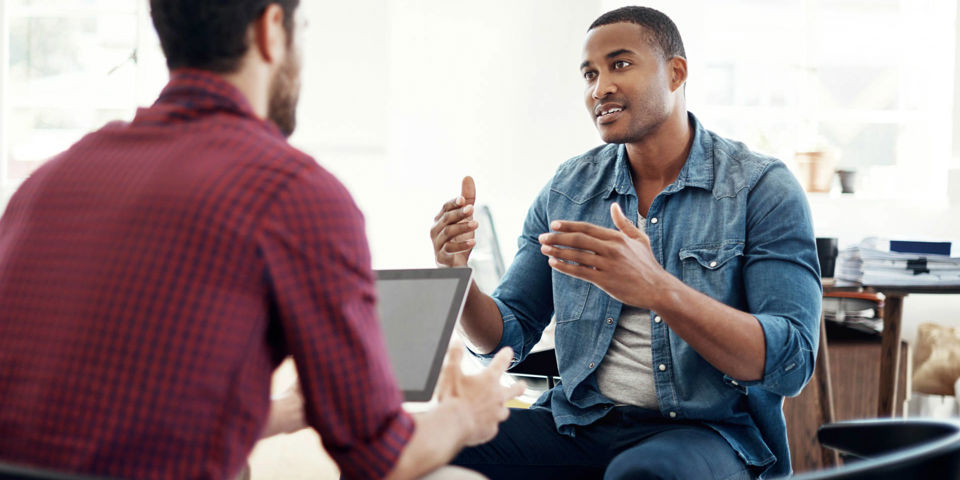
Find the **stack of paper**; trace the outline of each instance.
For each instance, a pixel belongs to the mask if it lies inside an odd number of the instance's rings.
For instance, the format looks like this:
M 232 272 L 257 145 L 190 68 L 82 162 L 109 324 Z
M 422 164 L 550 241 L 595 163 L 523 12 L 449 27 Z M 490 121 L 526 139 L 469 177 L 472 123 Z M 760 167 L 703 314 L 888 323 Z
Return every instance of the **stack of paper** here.
M 880 248 L 876 239 L 867 239 L 859 245 L 843 250 L 840 254 L 838 261 L 839 272 L 836 276 L 840 280 L 854 282 L 866 285 L 903 286 L 960 286 L 960 257 L 914 253 L 894 252 Z

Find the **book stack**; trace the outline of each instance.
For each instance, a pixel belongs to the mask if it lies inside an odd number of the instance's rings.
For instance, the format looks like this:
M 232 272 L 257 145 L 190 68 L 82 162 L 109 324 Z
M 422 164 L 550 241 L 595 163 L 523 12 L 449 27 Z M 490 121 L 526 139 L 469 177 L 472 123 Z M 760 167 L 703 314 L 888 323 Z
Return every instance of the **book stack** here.
M 839 255 L 837 276 L 838 280 L 867 285 L 900 286 L 960 286 L 960 257 L 950 257 L 950 242 L 888 241 L 869 237 L 857 245 L 843 250 Z

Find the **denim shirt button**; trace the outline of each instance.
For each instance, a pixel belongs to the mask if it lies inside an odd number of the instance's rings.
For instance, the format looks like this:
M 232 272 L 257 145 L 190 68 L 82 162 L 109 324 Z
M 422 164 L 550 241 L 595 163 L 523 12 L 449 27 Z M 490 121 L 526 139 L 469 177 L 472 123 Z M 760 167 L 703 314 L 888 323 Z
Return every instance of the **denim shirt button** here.
M 676 418 L 677 416 L 676 412 L 674 411 L 670 411 L 669 414 L 670 418 Z
M 606 322 L 608 325 L 612 325 L 613 323 L 613 319 L 611 318 L 607 318 Z
M 654 318 L 654 322 L 658 324 L 662 322 L 662 318 L 659 316 L 655 316 Z
M 592 369 L 593 367 L 594 369 L 595 364 L 594 362 L 590 362 L 588 366 L 588 368 Z
M 667 368 L 665 364 L 660 364 L 658 367 L 658 368 L 661 372 L 666 370 Z
M 656 217 L 654 217 L 650 219 L 651 224 L 657 224 L 658 222 L 658 218 Z

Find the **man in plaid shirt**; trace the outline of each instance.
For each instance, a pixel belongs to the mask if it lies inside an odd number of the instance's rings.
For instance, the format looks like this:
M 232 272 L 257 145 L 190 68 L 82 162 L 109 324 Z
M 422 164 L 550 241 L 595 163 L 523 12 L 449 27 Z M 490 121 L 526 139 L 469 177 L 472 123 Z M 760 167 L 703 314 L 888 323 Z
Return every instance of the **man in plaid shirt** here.
M 0 223 L 0 461 L 121 478 L 155 479 L 226 478 L 236 475 L 260 435 L 300 428 L 299 409 L 281 408 L 268 425 L 270 374 L 283 358 L 292 354 L 299 370 L 306 423 L 315 428 L 345 478 L 407 478 L 422 475 L 449 461 L 462 447 L 490 440 L 508 413 L 503 404 L 523 387 L 503 388 L 497 381 L 512 356 L 506 351 L 483 373 L 466 377 L 458 370 L 459 349 L 451 354 L 438 390 L 440 402 L 433 411 L 413 417 L 404 413 L 376 317 L 374 282 L 361 214 L 344 187 L 310 157 L 286 144 L 293 129 L 299 86 L 299 60 L 294 33 L 298 0 L 151 0 L 152 15 L 172 76 L 154 106 L 140 109 L 131 123 L 115 122 L 87 136 L 37 170 L 13 196 Z

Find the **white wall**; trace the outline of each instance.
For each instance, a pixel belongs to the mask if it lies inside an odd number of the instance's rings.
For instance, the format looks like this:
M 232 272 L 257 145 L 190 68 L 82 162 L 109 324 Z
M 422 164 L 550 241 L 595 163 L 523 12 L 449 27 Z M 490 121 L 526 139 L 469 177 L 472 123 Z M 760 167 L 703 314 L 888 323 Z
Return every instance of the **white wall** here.
M 362 0 L 347 7 L 329 2 L 303 3 L 310 22 L 300 129 L 291 141 L 313 154 L 348 185 L 365 213 L 376 267 L 433 266 L 429 227 L 442 202 L 457 195 L 462 175 L 474 175 L 478 189 L 478 202 L 490 204 L 496 219 L 504 254 L 511 259 L 525 210 L 560 162 L 599 143 L 581 100 L 582 86 L 578 72 L 583 35 L 590 21 L 600 13 L 599 1 L 558 2 L 547 0 L 522 1 L 497 0 L 465 4 L 440 0 Z

